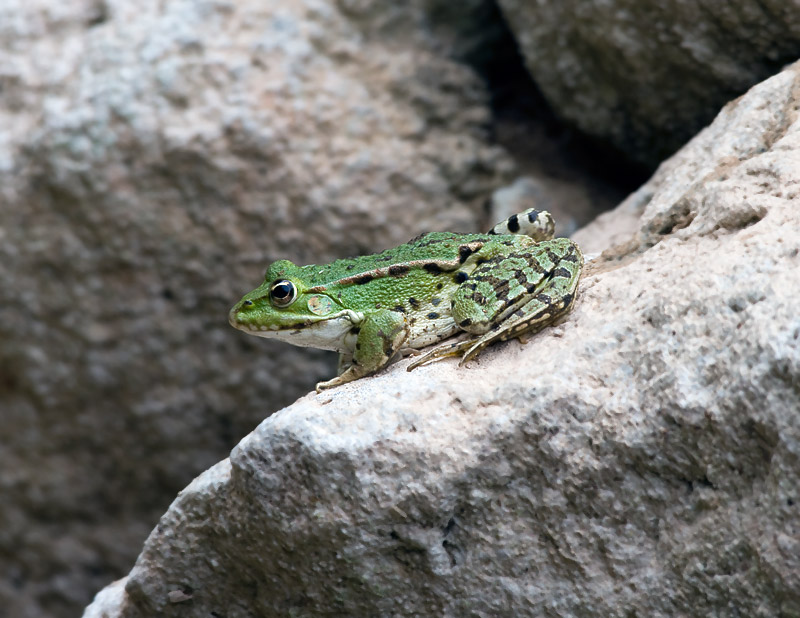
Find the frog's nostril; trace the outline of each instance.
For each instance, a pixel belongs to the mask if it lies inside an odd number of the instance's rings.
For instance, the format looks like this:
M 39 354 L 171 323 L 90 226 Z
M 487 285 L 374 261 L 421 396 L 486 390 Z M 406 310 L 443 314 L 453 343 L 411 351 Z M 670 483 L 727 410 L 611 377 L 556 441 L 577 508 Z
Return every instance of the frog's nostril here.
M 253 305 L 253 302 L 250 300 L 245 300 L 242 304 L 243 307 L 249 307 Z

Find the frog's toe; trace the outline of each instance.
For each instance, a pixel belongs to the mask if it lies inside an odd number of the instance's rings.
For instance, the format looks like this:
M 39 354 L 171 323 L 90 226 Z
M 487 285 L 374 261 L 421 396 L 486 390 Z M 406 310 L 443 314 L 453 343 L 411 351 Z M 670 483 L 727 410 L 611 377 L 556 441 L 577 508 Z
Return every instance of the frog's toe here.
M 407 371 L 409 372 L 434 360 L 440 356 L 438 353 L 441 348 L 438 348 L 426 353 L 412 362 L 407 366 Z
M 480 340 L 473 345 L 468 349 L 464 353 L 462 358 L 459 363 L 459 366 L 464 366 L 468 362 L 476 358 L 494 339 L 486 341 Z
M 464 349 L 470 345 L 471 341 L 458 341 L 445 344 L 437 347 L 424 354 L 422 357 L 409 364 L 406 371 L 411 371 L 416 368 L 430 363 L 442 358 L 461 355 Z

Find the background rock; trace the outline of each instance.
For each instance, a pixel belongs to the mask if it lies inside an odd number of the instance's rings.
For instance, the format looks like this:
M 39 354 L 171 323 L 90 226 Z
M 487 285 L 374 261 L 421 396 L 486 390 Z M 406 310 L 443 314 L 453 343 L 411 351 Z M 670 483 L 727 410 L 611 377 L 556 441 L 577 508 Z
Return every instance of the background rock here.
M 334 358 L 281 345 L 270 355 L 260 341 L 232 331 L 226 321 L 227 308 L 261 280 L 266 263 L 281 256 L 309 263 L 386 248 L 427 229 L 477 229 L 484 201 L 513 171 L 513 162 L 490 141 L 486 88 L 473 70 L 430 47 L 423 36 L 385 40 L 325 2 L 74 2 L 54 4 L 37 0 L 0 6 L 0 407 L 3 413 L 0 459 L 0 617 L 73 616 L 101 586 L 129 569 L 146 535 L 181 486 L 221 457 L 258 422 L 333 371 Z
M 800 56 L 800 4 L 795 0 L 738 0 L 722 3 L 681 0 L 669 3 L 631 0 L 578 0 L 530 3 L 519 0 L 498 0 L 524 55 L 531 75 L 557 113 L 590 135 L 610 141 L 628 155 L 652 167 L 671 154 L 712 119 L 721 106 Z
M 235 448 L 230 458 L 212 467 L 182 492 L 151 535 L 122 592 L 119 583 L 86 612 L 91 617 L 108 608 L 110 616 L 442 615 L 659 616 L 692 615 L 794 616 L 800 614 L 800 282 L 800 217 L 794 203 L 800 180 L 800 63 L 767 81 L 724 109 L 713 125 L 662 167 L 656 177 L 621 208 L 626 221 L 639 209 L 639 229 L 588 266 L 576 309 L 559 325 L 545 331 L 523 346 L 515 342 L 495 346 L 465 369 L 446 361 L 405 374 L 403 362 L 380 374 L 319 395 L 310 395 L 267 419 Z

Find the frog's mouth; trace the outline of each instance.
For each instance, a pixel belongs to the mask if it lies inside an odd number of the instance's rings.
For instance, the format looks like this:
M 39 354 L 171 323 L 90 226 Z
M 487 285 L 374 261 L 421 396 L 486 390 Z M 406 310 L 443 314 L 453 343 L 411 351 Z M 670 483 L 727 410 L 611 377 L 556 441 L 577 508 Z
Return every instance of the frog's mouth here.
M 259 325 L 250 320 L 240 319 L 240 309 L 238 304 L 231 309 L 228 316 L 230 325 L 237 329 L 259 335 L 261 331 L 276 331 L 282 327 L 278 324 L 274 324 L 270 327 L 265 325 Z M 274 335 L 266 334 L 261 336 L 269 337 Z
M 274 324 L 270 326 L 256 324 L 243 320 L 238 319 L 235 308 L 229 313 L 229 323 L 235 328 L 256 336 L 284 341 L 297 346 L 331 350 L 342 351 L 349 346 L 344 342 L 353 327 L 353 323 L 347 315 L 342 315 L 330 318 L 309 319 L 303 322 L 284 325 Z

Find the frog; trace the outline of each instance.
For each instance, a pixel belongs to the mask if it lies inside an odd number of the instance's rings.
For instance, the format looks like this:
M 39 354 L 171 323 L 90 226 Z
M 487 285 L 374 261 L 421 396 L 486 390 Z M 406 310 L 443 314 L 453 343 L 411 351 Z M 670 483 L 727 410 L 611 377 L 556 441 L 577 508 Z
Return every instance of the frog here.
M 260 337 L 277 339 L 299 346 L 339 351 L 338 376 L 316 384 L 316 392 L 342 385 L 377 372 L 402 356 L 423 354 L 406 368 L 410 370 L 453 355 L 461 358 L 459 367 L 478 356 L 488 345 L 513 338 L 523 341 L 568 313 L 573 306 L 584 262 L 580 247 L 568 238 L 554 238 L 554 220 L 548 211 L 530 208 L 495 225 L 488 233 L 430 232 L 381 253 L 337 260 L 328 264 L 299 266 L 284 258 L 269 264 L 262 284 L 247 294 L 229 311 L 229 323 L 235 328 Z M 424 353 L 424 347 L 441 344 Z

